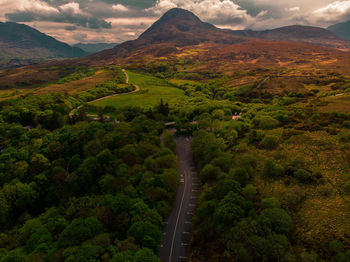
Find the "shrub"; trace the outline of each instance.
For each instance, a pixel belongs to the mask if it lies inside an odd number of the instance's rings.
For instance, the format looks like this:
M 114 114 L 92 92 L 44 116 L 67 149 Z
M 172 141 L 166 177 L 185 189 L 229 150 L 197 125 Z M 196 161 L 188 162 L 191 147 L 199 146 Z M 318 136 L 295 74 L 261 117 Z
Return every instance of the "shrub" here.
M 273 198 L 266 198 L 262 199 L 261 203 L 261 207 L 264 209 L 269 208 L 279 208 L 281 204 L 280 205 L 280 201 L 275 198 L 271 197 Z
M 350 120 L 348 120 L 346 121 L 343 122 L 343 127 L 350 129 Z
M 254 200 L 257 193 L 257 189 L 253 185 L 249 184 L 247 186 L 243 188 L 242 192 L 246 199 L 253 200 Z
M 343 132 L 339 134 L 339 138 L 340 142 L 346 143 L 350 142 L 350 132 Z
M 272 231 L 278 234 L 287 234 L 291 231 L 292 227 L 292 220 L 290 216 L 283 209 L 277 208 L 268 208 L 263 210 L 257 219 L 258 225 L 260 225 L 261 229 L 268 231 Z
M 263 173 L 264 177 L 277 178 L 283 175 L 284 173 L 284 167 L 278 164 L 277 164 L 270 160 L 267 160 L 265 163 Z
M 241 168 L 237 168 L 230 171 L 230 175 L 233 179 L 237 181 L 243 186 L 247 184 L 250 178 L 248 173 L 246 169 L 239 167 Z
M 266 135 L 260 144 L 263 148 L 270 150 L 276 149 L 278 147 L 279 143 L 279 138 L 277 136 L 271 135 Z
M 346 184 L 344 188 L 344 192 L 349 195 L 350 195 L 350 182 L 346 183 Z
M 301 182 L 307 182 L 311 180 L 311 173 L 303 169 L 298 169 L 295 173 L 294 171 L 294 176 Z
M 304 189 L 299 186 L 296 186 L 288 191 L 285 197 L 286 204 L 289 209 L 289 210 L 294 211 L 298 208 L 299 208 L 301 204 L 302 204 L 306 197 L 306 194 Z
M 253 120 L 253 124 L 255 128 L 266 129 L 272 129 L 278 126 L 279 125 L 279 121 L 274 118 L 273 118 L 270 116 L 256 116 Z

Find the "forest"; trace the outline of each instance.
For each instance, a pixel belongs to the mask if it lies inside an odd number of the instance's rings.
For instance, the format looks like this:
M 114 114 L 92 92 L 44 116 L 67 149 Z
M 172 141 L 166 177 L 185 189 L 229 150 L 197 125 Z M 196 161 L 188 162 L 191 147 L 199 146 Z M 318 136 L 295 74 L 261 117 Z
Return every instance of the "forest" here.
M 323 109 L 333 104 L 327 101 L 348 94 L 348 81 L 340 75 L 314 75 L 321 80 L 309 90 L 287 91 L 275 96 L 268 88 L 274 85 L 273 78 L 257 89 L 259 81 L 233 89 L 227 86 L 230 79 L 221 74 L 209 71 L 185 74 L 173 69 L 180 65 L 160 63 L 139 68 L 129 67 L 130 83 L 127 87 L 120 67 L 104 68 L 115 77 L 82 92 L 68 93 L 27 94 L 0 101 L 0 222 L 0 261 L 113 261 L 159 261 L 157 257 L 162 238 L 163 223 L 169 214 L 180 183 L 174 138 L 165 128 L 165 122 L 174 121 L 177 135 L 193 137 L 191 149 L 200 179 L 197 206 L 194 215 L 189 249 L 191 261 L 331 261 L 350 262 L 350 250 L 348 232 L 350 185 L 348 173 L 350 169 L 350 114 Z M 135 78 L 141 89 L 139 96 L 147 98 L 143 81 L 151 88 L 156 84 L 177 89 L 185 99 L 179 99 L 174 91 L 175 105 L 160 96 L 155 106 L 137 105 L 123 98 L 123 106 L 117 104 L 119 98 L 114 98 L 116 106 L 87 104 L 94 99 L 131 90 Z M 65 76 L 64 84 L 80 81 L 73 76 Z M 336 81 L 331 92 L 323 87 Z M 87 71 L 87 77 L 99 69 Z M 253 76 L 253 72 L 244 75 Z

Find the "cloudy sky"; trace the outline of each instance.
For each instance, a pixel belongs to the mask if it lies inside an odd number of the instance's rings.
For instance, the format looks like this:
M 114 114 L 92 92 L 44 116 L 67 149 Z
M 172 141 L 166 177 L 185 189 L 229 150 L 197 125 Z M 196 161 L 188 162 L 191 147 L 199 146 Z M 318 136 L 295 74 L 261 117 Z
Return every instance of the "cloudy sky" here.
M 212 23 L 221 28 L 242 29 L 267 29 L 294 24 L 312 25 L 326 27 L 332 24 L 350 20 L 350 0 L 264 0 L 0 0 L 0 21 L 10 21 L 28 24 L 49 35 L 71 44 L 79 42 L 88 43 L 106 42 L 118 43 L 135 38 L 146 29 L 165 12 L 171 8 L 178 7 L 192 11 L 204 21 Z

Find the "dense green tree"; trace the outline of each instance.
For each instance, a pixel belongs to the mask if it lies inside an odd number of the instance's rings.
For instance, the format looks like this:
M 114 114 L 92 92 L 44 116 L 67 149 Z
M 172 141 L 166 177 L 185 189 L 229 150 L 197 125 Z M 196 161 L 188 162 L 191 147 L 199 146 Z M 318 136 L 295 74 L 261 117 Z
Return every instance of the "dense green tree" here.
M 58 245 L 61 247 L 65 247 L 79 244 L 86 240 L 90 239 L 95 236 L 106 231 L 103 226 L 96 218 L 91 217 L 84 219 L 80 218 L 73 220 L 71 224 L 67 226 L 64 230 L 59 236 L 58 241 Z
M 135 238 L 140 246 L 142 247 L 149 248 L 153 250 L 156 250 L 160 244 L 162 233 L 157 226 L 154 225 L 148 222 L 135 222 L 130 228 L 128 232 L 128 235 Z
M 136 252 L 135 256 L 133 261 L 136 262 L 159 262 L 159 260 L 156 255 L 151 251 L 153 250 L 147 249 L 140 249 L 140 250 Z

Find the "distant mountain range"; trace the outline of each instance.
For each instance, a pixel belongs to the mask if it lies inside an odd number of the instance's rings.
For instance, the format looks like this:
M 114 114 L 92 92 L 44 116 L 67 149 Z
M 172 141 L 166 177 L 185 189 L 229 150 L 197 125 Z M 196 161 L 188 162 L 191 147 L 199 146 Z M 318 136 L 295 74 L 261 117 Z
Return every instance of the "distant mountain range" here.
M 89 44 L 79 43 L 72 46 L 75 47 L 79 48 L 88 53 L 92 53 L 91 54 L 95 53 L 108 49 L 110 49 L 119 44 L 117 43 L 101 43 Z
M 335 34 L 339 37 L 344 38 L 342 39 L 350 40 L 350 21 L 346 21 L 348 22 L 340 23 L 336 24 L 329 27 L 328 26 L 328 30 L 332 31 Z
M 178 47 L 207 43 L 231 45 L 241 43 L 253 41 L 258 39 L 263 40 L 284 42 L 288 41 L 305 43 L 319 46 L 328 47 L 344 51 L 350 51 L 350 42 L 343 39 L 337 36 L 329 30 L 316 27 L 304 26 L 290 26 L 269 30 L 261 31 L 243 30 L 237 31 L 217 28 L 213 25 L 203 22 L 196 16 L 192 12 L 177 8 L 170 10 L 166 13 L 137 39 L 123 43 L 111 49 L 103 51 L 88 58 L 95 61 L 102 60 L 114 60 L 118 58 L 126 58 L 133 54 L 140 56 L 148 54 L 155 56 L 165 56 L 176 52 Z
M 136 40 L 128 41 L 106 50 L 79 59 L 58 61 L 47 66 L 56 67 L 67 65 L 98 67 L 113 64 L 133 65 L 142 63 L 149 64 L 167 59 L 190 61 L 200 61 L 209 66 L 213 71 L 224 63 L 227 70 L 232 70 L 232 65 L 265 68 L 264 67 L 296 66 L 303 64 L 328 65 L 330 61 L 342 61 L 338 63 L 347 64 L 350 59 L 350 53 L 345 51 L 350 51 L 350 42 L 343 39 L 326 29 L 306 26 L 289 26 L 271 30 L 259 31 L 244 30 L 238 31 L 217 28 L 213 25 L 203 22 L 191 12 L 176 8 L 168 11 Z M 36 38 L 30 41 L 17 41 L 23 37 L 13 36 L 8 42 L 17 47 L 18 52 L 39 54 L 42 52 L 42 57 L 57 57 L 48 47 L 47 42 L 37 44 Z M 17 81 L 18 73 L 26 70 L 20 69 L 11 73 L 7 72 L 0 75 L 0 85 L 13 86 Z M 27 80 L 38 81 L 42 78 L 41 65 L 31 67 L 30 75 L 25 75 Z M 52 81 L 57 80 L 58 73 L 54 71 L 46 72 L 46 79 Z M 86 53 L 80 49 L 71 47 L 58 41 L 69 50 L 80 50 L 80 56 Z M 47 37 L 39 32 L 34 30 L 35 34 L 39 37 Z M 9 43 L 6 50 L 14 51 Z M 58 42 L 48 37 L 52 41 Z M 0 45 L 0 54 L 2 49 Z
M 88 55 L 86 52 L 79 48 L 71 46 L 65 43 L 59 41 L 29 26 L 10 22 L 2 23 L 0 21 L 0 68 L 9 67 L 14 67 L 23 65 L 27 65 L 53 59 L 72 58 L 82 57 Z
M 256 38 L 260 39 L 278 41 L 289 41 L 309 43 L 311 44 L 329 47 L 338 49 L 348 51 L 350 50 L 350 42 L 345 41 L 337 36 L 329 30 L 317 27 L 294 25 L 274 29 L 270 30 L 260 31 L 245 30 L 239 31 L 234 31 L 228 30 L 233 34 L 252 38 Z

